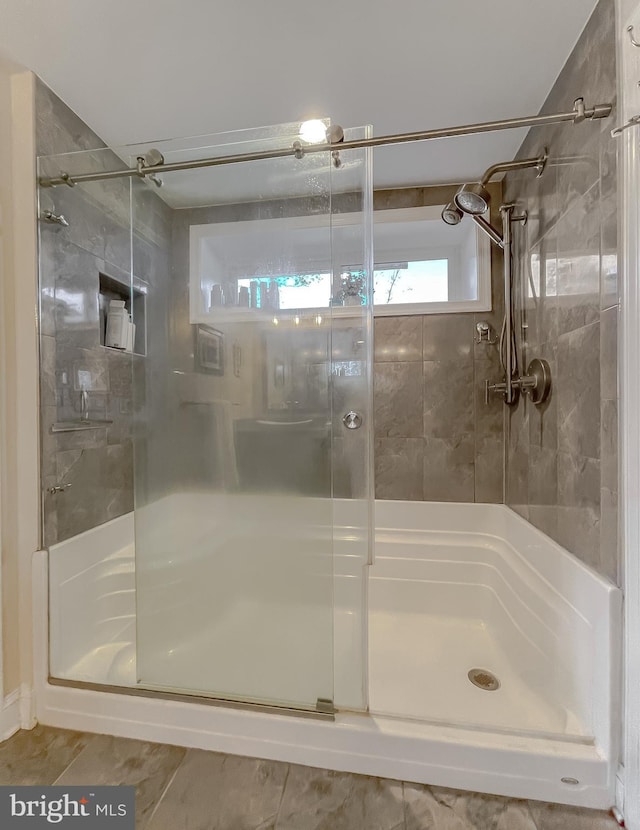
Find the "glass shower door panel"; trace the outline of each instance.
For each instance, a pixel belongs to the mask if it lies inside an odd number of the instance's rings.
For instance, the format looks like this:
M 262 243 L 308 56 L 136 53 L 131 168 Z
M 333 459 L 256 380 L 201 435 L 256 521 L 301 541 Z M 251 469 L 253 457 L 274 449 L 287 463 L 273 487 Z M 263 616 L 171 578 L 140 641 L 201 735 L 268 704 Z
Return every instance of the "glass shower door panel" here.
M 332 166 L 332 256 L 334 295 L 331 361 L 333 446 L 332 461 L 334 507 L 335 615 L 334 644 L 335 666 L 335 700 L 337 706 L 352 709 L 367 709 L 366 616 L 367 567 L 371 558 L 373 494 L 372 477 L 372 260 L 373 251 L 371 242 L 372 220 L 371 150 L 341 150 L 339 167 Z M 370 137 L 370 127 L 345 129 L 346 142 Z
M 162 191 L 170 246 L 147 296 L 147 357 L 136 378 L 136 477 L 137 671 L 139 685 L 235 700 L 314 710 L 334 698 L 334 575 L 332 479 L 332 361 L 331 156 L 318 152 L 297 160 L 292 157 L 165 174 Z M 279 128 L 218 137 L 196 146 L 158 145 L 167 161 L 288 146 L 299 138 L 296 124 Z M 134 224 L 143 221 L 150 197 L 134 193 Z

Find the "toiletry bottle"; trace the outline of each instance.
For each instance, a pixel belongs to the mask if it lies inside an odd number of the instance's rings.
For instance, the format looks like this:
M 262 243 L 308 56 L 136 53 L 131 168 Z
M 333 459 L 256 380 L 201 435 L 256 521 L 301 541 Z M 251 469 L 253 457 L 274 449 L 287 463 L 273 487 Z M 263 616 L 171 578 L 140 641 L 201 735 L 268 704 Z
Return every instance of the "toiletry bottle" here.
M 105 337 L 105 345 L 112 348 L 126 349 L 127 345 L 128 335 L 129 315 L 125 308 L 125 300 L 111 300 L 109 304 Z
M 259 282 L 256 280 L 252 280 L 250 284 L 250 306 L 255 309 L 259 307 Z
M 237 305 L 237 288 L 236 284 L 232 282 L 227 282 L 224 287 L 224 304 L 229 307 Z
M 271 278 L 269 286 L 269 304 L 272 309 L 276 310 L 280 309 L 280 305 L 279 288 L 277 280 Z
M 218 284 L 214 284 L 211 289 L 211 308 L 216 307 L 221 307 L 224 303 L 224 294 L 222 286 Z

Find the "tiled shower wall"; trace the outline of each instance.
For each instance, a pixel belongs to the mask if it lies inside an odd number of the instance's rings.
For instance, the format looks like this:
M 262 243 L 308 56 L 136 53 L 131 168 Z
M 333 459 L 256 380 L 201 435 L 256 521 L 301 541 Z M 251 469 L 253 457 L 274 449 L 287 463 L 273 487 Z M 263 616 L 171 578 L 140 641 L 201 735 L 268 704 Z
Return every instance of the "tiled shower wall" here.
M 529 210 L 530 221 L 524 233 L 516 230 L 516 282 L 518 317 L 516 323 L 522 342 L 523 367 L 536 355 L 550 361 L 554 388 L 549 404 L 539 408 L 524 399 L 510 412 L 507 441 L 507 503 L 577 556 L 614 581 L 618 580 L 617 508 L 618 478 L 617 428 L 618 409 L 617 354 L 618 288 L 617 283 L 617 191 L 616 140 L 610 137 L 610 129 L 617 124 L 615 110 L 611 117 L 599 122 L 547 127 L 530 131 L 518 157 L 534 156 L 548 146 L 550 159 L 540 180 L 524 173 L 506 177 L 505 198 Z M 543 112 L 570 110 L 576 97 L 583 96 L 588 105 L 616 101 L 614 0 L 601 0 L 543 107 Z
M 504 408 L 500 398 L 493 395 L 487 405 L 484 399 L 484 381 L 498 382 L 502 379 L 497 345 L 476 344 L 476 323 L 486 320 L 491 326 L 494 338 L 500 331 L 504 307 L 501 253 L 492 244 L 492 308 L 490 312 L 382 317 L 375 318 L 374 391 L 375 427 L 375 490 L 377 498 L 390 499 L 502 503 L 503 498 L 504 437 L 503 432 Z M 392 191 L 377 191 L 374 195 L 374 209 L 391 209 L 446 204 L 453 198 L 457 186 L 414 188 Z M 492 185 L 492 221 L 499 226 L 500 187 Z
M 153 367 L 153 357 L 133 357 L 100 346 L 98 303 L 99 273 L 103 273 L 128 285 L 131 271 L 130 193 L 127 179 L 41 192 L 41 206 L 66 216 L 69 228 L 40 222 L 41 296 L 40 332 L 42 433 L 41 437 L 44 520 L 44 545 L 49 546 L 133 510 L 133 477 L 132 418 L 134 405 L 154 412 L 154 399 L 146 399 L 145 388 L 157 395 L 157 386 L 145 382 Z M 170 239 L 170 210 L 145 184 L 136 182 L 133 187 L 136 218 L 134 249 L 136 276 L 149 286 L 147 311 L 149 355 L 155 354 L 166 334 L 168 267 L 168 247 Z M 92 159 L 85 155 L 81 163 L 86 169 L 93 164 L 122 164 L 114 153 L 106 160 L 103 142 L 70 109 L 41 82 L 36 83 L 36 139 L 38 156 L 92 149 L 99 150 Z M 98 429 L 52 434 L 50 429 L 55 422 L 76 421 L 81 417 L 80 392 L 83 383 L 88 387 L 89 418 L 113 422 Z M 133 397 L 132 373 L 138 374 L 136 401 Z M 50 493 L 52 487 L 64 487 L 63 492 Z

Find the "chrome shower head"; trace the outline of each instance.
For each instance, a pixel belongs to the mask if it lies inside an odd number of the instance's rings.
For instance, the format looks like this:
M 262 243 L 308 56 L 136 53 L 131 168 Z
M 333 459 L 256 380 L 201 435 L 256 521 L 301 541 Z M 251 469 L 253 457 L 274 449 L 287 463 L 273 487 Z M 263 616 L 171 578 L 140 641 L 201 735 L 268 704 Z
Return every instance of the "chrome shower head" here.
M 443 208 L 441 215 L 444 222 L 450 225 L 456 225 L 460 223 L 463 218 L 464 214 L 452 201 Z
M 489 206 L 490 200 L 490 195 L 487 189 L 479 182 L 463 184 L 454 197 L 455 204 L 459 210 L 470 215 L 477 216 L 485 213 Z

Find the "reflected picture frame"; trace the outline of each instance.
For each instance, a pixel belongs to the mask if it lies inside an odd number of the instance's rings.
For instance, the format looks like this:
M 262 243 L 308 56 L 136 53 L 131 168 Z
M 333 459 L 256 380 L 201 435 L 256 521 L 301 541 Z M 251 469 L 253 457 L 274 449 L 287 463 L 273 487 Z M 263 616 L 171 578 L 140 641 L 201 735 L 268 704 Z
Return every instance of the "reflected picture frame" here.
M 195 331 L 194 359 L 196 372 L 206 373 L 220 376 L 224 375 L 224 333 L 205 325 L 196 325 Z

